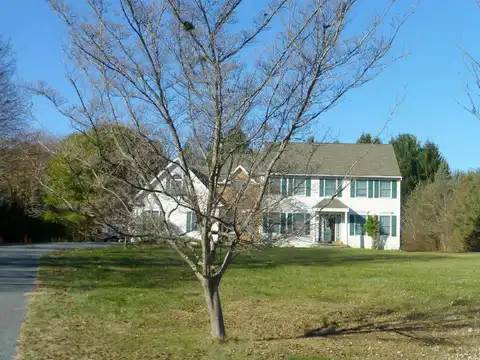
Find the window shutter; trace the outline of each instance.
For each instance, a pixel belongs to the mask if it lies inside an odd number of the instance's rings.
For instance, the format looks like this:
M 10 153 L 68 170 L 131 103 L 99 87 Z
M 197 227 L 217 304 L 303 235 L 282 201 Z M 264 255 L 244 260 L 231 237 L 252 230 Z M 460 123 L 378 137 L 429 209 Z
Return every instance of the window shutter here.
M 355 180 L 351 180 L 350 185 L 350 197 L 354 198 L 355 196 Z
M 397 182 L 396 180 L 392 180 L 392 198 L 395 199 L 397 198 Z
M 293 228 L 293 215 L 292 213 L 288 213 L 287 216 L 287 230 L 291 231 Z
M 265 211 L 263 214 L 263 233 L 267 233 L 269 232 L 268 229 L 268 215 Z
M 324 197 L 325 195 L 325 187 L 324 189 L 325 183 L 324 179 L 319 179 L 320 185 L 320 191 L 319 195 L 320 197 Z
M 191 230 L 191 219 L 192 221 L 191 217 L 192 213 L 189 211 L 188 213 L 187 211 L 186 224 L 186 232 L 190 232 Z
M 286 228 L 286 213 L 281 213 L 281 225 L 280 223 L 281 229 L 280 227 L 281 233 L 284 233 Z
M 397 235 L 397 216 L 392 216 L 391 219 L 391 235 L 392 237 L 396 237 Z
M 284 196 L 288 195 L 287 194 L 287 180 L 286 178 L 282 178 L 281 181 L 281 194 Z
M 311 180 L 312 179 L 308 178 L 306 180 L 306 196 L 309 197 L 311 196 Z
M 374 196 L 375 198 L 379 198 L 379 181 L 377 180 L 375 181 L 374 182 Z
M 343 183 L 342 179 L 337 179 L 337 197 L 342 197 L 343 187 Z
M 350 216 L 349 214 L 350 230 L 350 235 L 354 235 L 355 225 L 355 215 L 351 214 Z
M 373 198 L 374 182 L 373 180 L 369 180 L 368 183 L 368 198 Z

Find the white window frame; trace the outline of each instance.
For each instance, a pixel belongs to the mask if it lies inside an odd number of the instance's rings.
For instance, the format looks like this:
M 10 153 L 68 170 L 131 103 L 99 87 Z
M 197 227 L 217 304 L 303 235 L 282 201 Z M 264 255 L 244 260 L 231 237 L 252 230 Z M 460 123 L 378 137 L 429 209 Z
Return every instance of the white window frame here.
M 367 215 L 365 214 L 355 214 L 354 221 L 354 236 L 358 236 L 365 235 L 365 231 L 364 231 L 363 227 L 365 224 L 367 219 Z M 357 221 L 358 217 L 362 218 L 363 220 L 363 224 L 358 223 Z M 361 225 L 359 234 L 357 231 L 357 225 Z
M 379 232 L 381 236 L 391 236 L 392 224 L 391 225 L 392 217 L 393 216 L 387 215 L 379 215 Z M 381 219 L 383 218 L 387 218 L 388 220 L 388 233 L 382 233 Z
M 262 232 L 265 234 L 271 234 L 276 235 L 281 233 L 281 212 L 277 212 L 274 211 L 270 212 L 265 212 L 263 216 L 267 216 L 267 231 L 265 232 L 263 228 L 263 223 L 262 226 Z M 270 224 L 271 214 L 278 214 L 278 223 L 276 224 Z M 272 229 L 277 230 L 278 231 L 271 231 Z
M 183 195 L 184 191 L 183 182 L 183 176 L 180 174 L 175 174 L 170 174 L 167 176 L 165 190 L 166 194 L 171 197 Z
M 307 236 L 311 235 L 311 214 L 307 212 L 292 212 L 290 213 L 286 213 L 285 217 L 287 222 L 286 227 L 288 233 L 293 234 L 297 234 L 301 236 Z M 294 223 L 295 225 L 295 215 L 303 215 L 303 220 L 302 224 L 303 224 L 300 229 L 296 229 Z M 288 221 L 288 214 L 291 214 L 292 220 L 291 227 L 289 226 Z M 306 231 L 307 227 L 308 229 L 308 234 Z
M 392 192 L 392 182 L 388 180 L 380 180 L 379 183 L 379 197 L 382 198 L 391 198 Z M 387 190 L 386 188 L 382 189 L 382 184 L 388 184 L 388 195 L 383 196 L 382 194 L 382 190 Z
M 327 178 L 325 178 L 324 181 L 324 196 L 327 197 L 331 197 L 336 194 L 337 190 L 337 179 Z M 331 194 L 327 193 L 327 182 L 333 182 L 333 185 Z
M 363 180 L 363 179 L 361 180 L 356 180 L 355 183 L 355 197 L 361 197 L 359 198 L 366 197 L 364 198 L 368 197 L 368 193 L 369 181 L 367 180 Z M 359 186 L 358 187 L 359 182 L 365 182 L 366 186 L 365 187 L 365 195 L 360 195 L 358 194 Z
M 304 177 L 292 177 L 294 178 L 290 178 L 289 181 L 292 181 L 292 190 L 293 188 L 292 195 L 295 196 L 306 196 L 306 178 Z M 300 185 L 303 185 L 303 192 L 300 192 L 301 188 L 297 187 Z
M 191 215 L 190 220 L 191 218 L 190 224 L 190 228 L 188 228 L 187 227 L 186 232 L 189 232 L 197 230 L 197 220 L 196 213 L 193 211 L 188 211 Z M 188 214 L 187 215 L 188 217 Z
M 268 182 L 269 182 L 268 187 L 268 194 L 273 195 L 281 195 L 282 193 L 282 178 L 280 177 L 269 177 Z M 270 183 L 273 181 L 278 181 L 278 189 L 277 187 L 275 191 L 272 191 L 272 188 L 274 184 Z

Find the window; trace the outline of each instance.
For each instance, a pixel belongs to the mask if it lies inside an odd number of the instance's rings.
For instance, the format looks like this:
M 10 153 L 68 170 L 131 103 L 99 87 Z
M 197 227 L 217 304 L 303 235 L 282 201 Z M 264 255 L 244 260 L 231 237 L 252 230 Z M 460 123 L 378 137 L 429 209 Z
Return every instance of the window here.
M 281 178 L 281 194 L 284 196 L 311 196 L 311 178 L 295 177 L 290 178 Z
M 269 194 L 273 194 L 276 195 L 281 194 L 281 178 L 269 178 L 268 182 L 269 183 L 268 188 L 268 190 Z
M 271 213 L 264 213 L 263 218 L 263 233 L 273 233 L 277 234 L 281 232 L 281 214 L 277 212 L 273 212 Z
M 364 235 L 364 232 L 363 227 L 365 223 L 365 217 L 360 215 L 356 215 L 355 218 L 355 235 Z
M 165 190 L 167 195 L 172 196 L 177 196 L 182 195 L 184 189 L 183 188 L 183 183 L 182 176 L 179 174 L 173 174 L 167 178 Z
M 379 219 L 379 229 L 380 235 L 385 235 L 389 236 L 390 234 L 390 216 L 380 216 Z
M 186 232 L 188 232 L 193 231 L 197 229 L 197 222 L 196 213 L 194 212 L 189 211 L 188 213 L 187 211 L 187 217 Z
M 304 230 L 304 235 L 310 235 L 310 215 L 309 213 L 305 213 L 305 217 Z
M 325 179 L 325 196 L 330 197 L 334 195 L 336 191 L 336 179 Z
M 357 180 L 356 183 L 356 197 L 367 197 L 368 183 L 368 181 L 366 180 Z
M 391 196 L 392 191 L 391 190 L 391 181 L 380 181 L 380 197 L 385 198 L 390 198 Z
M 245 180 L 240 180 L 236 179 L 232 181 L 233 189 L 234 187 L 235 192 L 239 192 L 244 191 L 244 190 L 247 185 L 247 181 Z
M 292 217 L 292 222 L 291 226 L 292 226 L 290 230 L 295 233 L 299 234 L 308 235 L 310 234 L 310 214 L 308 213 L 295 213 L 291 215 Z
M 310 213 L 283 213 L 273 212 L 271 213 L 263 213 L 263 224 L 262 228 L 264 233 L 271 233 L 276 234 L 285 233 L 293 233 L 303 235 L 310 235 Z
M 303 178 L 294 178 L 289 180 L 292 181 L 293 179 L 293 195 L 297 195 L 304 196 L 306 187 L 305 184 L 305 179 Z

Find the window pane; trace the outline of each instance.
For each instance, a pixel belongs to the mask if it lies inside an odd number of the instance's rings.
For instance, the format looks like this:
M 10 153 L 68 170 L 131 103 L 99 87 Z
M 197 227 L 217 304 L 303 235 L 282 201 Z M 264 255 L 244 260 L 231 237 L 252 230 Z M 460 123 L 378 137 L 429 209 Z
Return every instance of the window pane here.
M 281 192 L 281 179 L 279 178 L 270 178 L 269 181 L 269 189 L 268 189 L 270 194 L 280 194 Z
M 364 235 L 363 226 L 365 223 L 365 217 L 358 215 L 356 215 L 355 218 L 355 235 Z
M 305 215 L 304 233 L 306 235 L 310 235 L 310 215 L 311 214 L 307 213 Z
M 288 179 L 288 183 L 287 194 L 288 196 L 292 196 L 293 192 L 293 179 L 291 178 L 289 178 L 284 180 L 287 181 Z
M 335 192 L 336 186 L 336 180 L 334 179 L 326 179 L 325 182 L 325 196 L 333 196 Z
M 391 181 L 380 181 L 380 197 L 391 197 Z
M 280 213 L 274 212 L 276 213 L 269 213 L 268 225 L 269 227 L 269 232 L 274 233 L 280 233 Z
M 365 180 L 357 180 L 356 183 L 356 196 L 359 197 L 366 197 L 367 195 L 367 190 L 368 182 Z
M 390 235 L 390 216 L 380 216 L 379 219 L 379 225 L 380 235 Z
M 183 181 L 181 175 L 175 174 L 170 176 L 169 176 L 166 181 L 165 192 L 166 190 L 167 195 L 171 196 L 175 196 L 182 195 L 183 183 Z
M 298 213 L 294 214 L 293 215 L 293 230 L 294 232 L 298 232 L 302 230 L 304 226 L 304 214 Z
M 197 222 L 196 213 L 194 212 L 192 212 L 191 219 L 191 230 L 196 230 L 197 228 Z
M 293 190 L 294 195 L 305 195 L 305 179 L 303 178 L 293 178 L 294 188 L 294 192 Z
M 243 191 L 247 184 L 247 181 L 243 180 L 233 180 L 233 186 L 236 192 L 240 192 Z

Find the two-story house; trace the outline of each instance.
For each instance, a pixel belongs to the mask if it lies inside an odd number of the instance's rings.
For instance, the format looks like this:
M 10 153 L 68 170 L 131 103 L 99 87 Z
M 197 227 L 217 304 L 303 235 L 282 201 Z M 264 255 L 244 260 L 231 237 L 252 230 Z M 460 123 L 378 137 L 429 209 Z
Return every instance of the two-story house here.
M 328 243 L 341 242 L 351 247 L 370 248 L 373 240 L 363 232 L 363 226 L 368 215 L 377 216 L 380 224 L 380 239 L 384 249 L 400 249 L 400 210 L 401 176 L 392 145 L 362 144 L 322 144 L 290 143 L 272 170 L 267 187 L 267 194 L 262 205 L 262 220 L 255 222 L 253 231 L 259 236 L 271 239 L 279 239 L 280 244 L 298 246 L 309 246 L 324 242 Z M 171 209 L 169 220 L 176 225 L 180 232 L 197 238 L 195 213 L 177 203 L 173 204 L 170 197 L 160 196 L 154 202 L 150 195 L 144 196 L 140 193 L 136 196 L 140 203 L 137 211 L 158 211 L 156 203 L 159 198 L 165 208 Z M 249 174 L 250 165 L 248 159 L 244 158 L 246 162 L 235 167 L 229 177 L 232 187 L 250 177 L 258 187 L 266 180 L 260 164 L 256 163 L 255 176 Z M 182 174 L 178 166 L 170 164 L 156 179 L 165 183 L 153 185 L 167 189 L 172 181 L 179 181 L 177 188 L 181 188 Z M 195 170 L 191 175 L 200 194 L 205 193 L 207 188 L 202 184 L 205 177 L 200 170 Z M 222 210 L 221 204 L 218 209 L 219 216 Z M 264 162 L 268 164 L 268 156 Z

